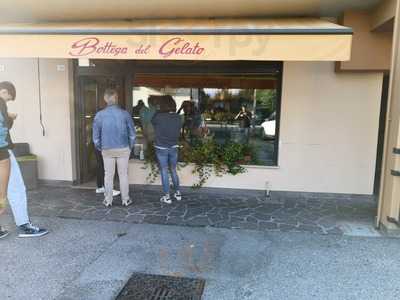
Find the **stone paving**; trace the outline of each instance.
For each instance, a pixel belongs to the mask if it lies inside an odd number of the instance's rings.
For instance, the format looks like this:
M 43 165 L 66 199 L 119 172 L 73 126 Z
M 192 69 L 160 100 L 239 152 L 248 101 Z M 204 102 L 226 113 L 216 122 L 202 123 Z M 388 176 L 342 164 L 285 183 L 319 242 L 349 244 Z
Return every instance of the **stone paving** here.
M 366 222 L 372 224 L 376 213 L 376 204 L 372 197 L 297 193 L 272 193 L 270 197 L 265 197 L 264 192 L 220 190 L 216 189 L 184 190 L 184 196 L 181 202 L 174 201 L 171 205 L 163 204 L 159 202 L 160 193 L 156 187 L 136 187 L 132 193 L 134 201 L 132 205 L 126 208 L 121 206 L 120 198 L 116 197 L 112 208 L 105 208 L 102 204 L 103 197 L 95 194 L 94 190 L 57 187 L 42 186 L 36 190 L 29 192 L 29 207 L 31 215 L 94 220 L 118 221 L 132 223 L 145 223 L 188 226 L 206 226 L 267 231 L 292 231 L 309 232 L 323 234 L 344 234 L 339 225 L 343 222 Z

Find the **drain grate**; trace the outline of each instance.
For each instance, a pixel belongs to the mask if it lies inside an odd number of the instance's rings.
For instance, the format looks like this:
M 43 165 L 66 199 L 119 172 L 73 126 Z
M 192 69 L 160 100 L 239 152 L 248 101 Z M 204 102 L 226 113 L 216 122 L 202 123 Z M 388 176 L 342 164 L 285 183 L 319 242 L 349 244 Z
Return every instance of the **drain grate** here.
M 205 280 L 201 279 L 196 279 L 181 277 L 167 276 L 138 273 L 134 273 L 116 299 L 117 300 L 201 300 L 205 284 Z

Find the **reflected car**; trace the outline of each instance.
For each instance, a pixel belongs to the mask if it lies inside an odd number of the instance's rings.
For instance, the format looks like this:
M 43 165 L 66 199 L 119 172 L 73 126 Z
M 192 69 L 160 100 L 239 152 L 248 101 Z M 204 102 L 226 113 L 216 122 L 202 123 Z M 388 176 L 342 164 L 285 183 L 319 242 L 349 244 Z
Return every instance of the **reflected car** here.
M 263 129 L 263 138 L 267 139 L 271 139 L 275 138 L 276 126 L 276 122 L 275 118 L 267 118 L 269 119 L 265 119 L 265 120 L 261 125 L 261 126 Z

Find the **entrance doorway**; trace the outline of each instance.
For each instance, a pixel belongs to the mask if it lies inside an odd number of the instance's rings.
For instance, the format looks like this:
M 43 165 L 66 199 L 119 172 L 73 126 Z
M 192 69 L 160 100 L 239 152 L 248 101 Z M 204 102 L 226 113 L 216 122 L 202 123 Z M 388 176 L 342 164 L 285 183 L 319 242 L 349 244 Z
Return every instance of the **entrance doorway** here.
M 380 190 L 380 184 L 382 172 L 383 155 L 385 130 L 388 99 L 389 85 L 389 74 L 385 74 L 383 80 L 382 92 L 381 105 L 380 117 L 379 121 L 378 144 L 377 149 L 376 168 L 375 172 L 374 191 L 374 196 L 378 197 Z
M 97 112 L 105 107 L 105 103 L 103 99 L 104 91 L 108 88 L 112 88 L 117 90 L 119 97 L 119 104 L 123 107 L 125 106 L 124 83 L 124 78 L 121 76 L 79 76 L 79 94 L 77 106 L 79 119 L 78 122 L 78 135 L 79 167 L 78 175 L 80 184 L 89 182 L 95 179 L 97 165 L 95 149 L 92 140 L 92 131 L 94 118 Z

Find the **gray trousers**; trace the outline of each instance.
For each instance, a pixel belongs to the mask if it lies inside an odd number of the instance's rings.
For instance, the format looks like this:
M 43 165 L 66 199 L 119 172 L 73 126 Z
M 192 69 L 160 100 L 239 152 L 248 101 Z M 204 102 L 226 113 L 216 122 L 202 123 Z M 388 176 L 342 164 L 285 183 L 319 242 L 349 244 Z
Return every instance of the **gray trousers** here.
M 121 196 L 122 202 L 126 202 L 130 199 L 129 192 L 128 170 L 128 166 L 131 150 L 128 148 L 122 148 L 120 149 L 113 149 L 103 150 L 102 153 L 104 163 L 105 179 L 105 199 L 107 203 L 112 203 L 113 197 L 113 190 L 115 171 L 115 165 L 117 165 L 119 179 L 120 185 Z

